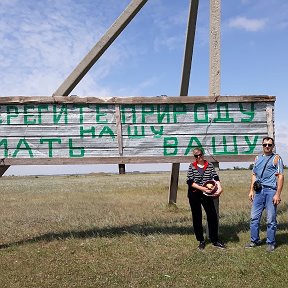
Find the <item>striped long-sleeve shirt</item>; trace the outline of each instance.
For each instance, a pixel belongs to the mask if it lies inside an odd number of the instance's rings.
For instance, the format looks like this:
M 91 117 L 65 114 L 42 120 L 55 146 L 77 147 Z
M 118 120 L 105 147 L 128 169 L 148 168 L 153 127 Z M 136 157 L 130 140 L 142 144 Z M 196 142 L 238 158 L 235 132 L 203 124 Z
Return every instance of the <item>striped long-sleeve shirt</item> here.
M 205 160 L 203 171 L 204 170 L 203 176 L 198 170 L 197 167 L 197 162 L 194 162 L 190 164 L 187 172 L 187 181 L 186 181 L 188 185 L 188 192 L 194 190 L 191 185 L 195 182 L 197 184 L 202 186 L 206 181 L 211 180 L 219 181 L 219 177 L 215 170 L 215 169 L 212 163 L 208 162 Z

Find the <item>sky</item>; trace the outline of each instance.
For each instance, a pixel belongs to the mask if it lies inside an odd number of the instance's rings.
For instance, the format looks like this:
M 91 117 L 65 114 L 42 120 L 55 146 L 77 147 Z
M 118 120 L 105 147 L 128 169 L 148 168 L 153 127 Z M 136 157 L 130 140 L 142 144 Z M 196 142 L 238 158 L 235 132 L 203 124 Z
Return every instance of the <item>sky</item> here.
M 51 96 L 67 77 L 105 33 L 131 1 L 127 0 L 7 0 L 0 0 L 0 96 Z M 179 96 L 190 0 L 149 0 L 142 9 L 95 64 L 70 94 L 80 96 L 156 96 L 160 95 Z M 275 137 L 277 152 L 282 156 L 285 166 L 288 162 L 288 132 L 286 95 L 288 86 L 288 36 L 288 0 L 221 0 L 221 95 L 226 96 L 251 95 L 265 95 L 276 96 L 275 111 Z M 200 0 L 199 5 L 189 90 L 189 96 L 209 96 L 209 30 L 210 0 Z M 4 175 L 16 175 L 63 174 L 99 172 L 118 172 L 118 165 L 71 165 L 67 166 L 11 166 Z M 136 171 L 171 170 L 171 164 L 130 164 L 125 166 L 127 172 Z M 248 167 L 249 163 L 229 163 L 233 166 Z M 181 164 L 181 169 L 186 169 L 187 164 Z

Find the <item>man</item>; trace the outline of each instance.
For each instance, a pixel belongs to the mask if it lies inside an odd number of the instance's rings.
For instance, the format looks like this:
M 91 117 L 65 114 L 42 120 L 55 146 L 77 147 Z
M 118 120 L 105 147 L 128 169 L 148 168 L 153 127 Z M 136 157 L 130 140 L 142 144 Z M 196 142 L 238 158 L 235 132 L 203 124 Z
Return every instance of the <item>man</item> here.
M 271 252 L 274 251 L 276 243 L 275 238 L 277 226 L 277 207 L 281 201 L 281 192 L 283 187 L 284 179 L 283 171 L 284 169 L 281 157 L 277 154 L 273 154 L 274 143 L 274 139 L 270 137 L 264 137 L 262 141 L 263 150 L 263 154 L 256 157 L 254 165 L 250 188 L 249 198 L 252 204 L 250 224 L 251 242 L 245 245 L 246 248 L 252 248 L 260 245 L 261 244 L 259 236 L 260 222 L 263 210 L 266 209 L 267 215 L 267 237 L 266 241 L 267 245 L 267 252 Z M 254 183 L 257 179 L 261 185 L 259 188 L 255 187 Z

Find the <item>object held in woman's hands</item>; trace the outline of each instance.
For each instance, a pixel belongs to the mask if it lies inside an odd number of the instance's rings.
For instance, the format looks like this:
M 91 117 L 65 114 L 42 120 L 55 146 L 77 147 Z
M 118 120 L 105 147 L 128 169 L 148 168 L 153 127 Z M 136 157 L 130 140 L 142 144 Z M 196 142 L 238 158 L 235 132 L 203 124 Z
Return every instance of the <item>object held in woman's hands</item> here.
M 209 192 L 203 192 L 204 195 L 209 196 L 213 196 L 214 192 L 215 194 L 218 189 L 218 186 L 216 182 L 217 181 L 211 180 L 206 181 L 203 185 L 203 186 L 209 189 Z

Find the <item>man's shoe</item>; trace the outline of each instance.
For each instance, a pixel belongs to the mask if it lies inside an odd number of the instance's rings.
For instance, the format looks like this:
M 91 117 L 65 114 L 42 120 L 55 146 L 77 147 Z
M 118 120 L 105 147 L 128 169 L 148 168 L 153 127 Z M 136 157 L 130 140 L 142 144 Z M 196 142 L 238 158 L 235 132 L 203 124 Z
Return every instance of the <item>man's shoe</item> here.
M 227 247 L 224 245 L 225 244 L 219 241 L 216 242 L 213 242 L 213 246 L 217 248 L 224 249 Z
M 199 250 L 204 250 L 205 246 L 205 241 L 200 241 L 198 247 Z
M 245 245 L 245 248 L 254 248 L 260 245 L 262 243 L 258 242 L 254 242 L 252 241 L 248 243 Z
M 266 250 L 268 252 L 273 252 L 275 249 L 275 245 L 271 244 L 268 244 Z

